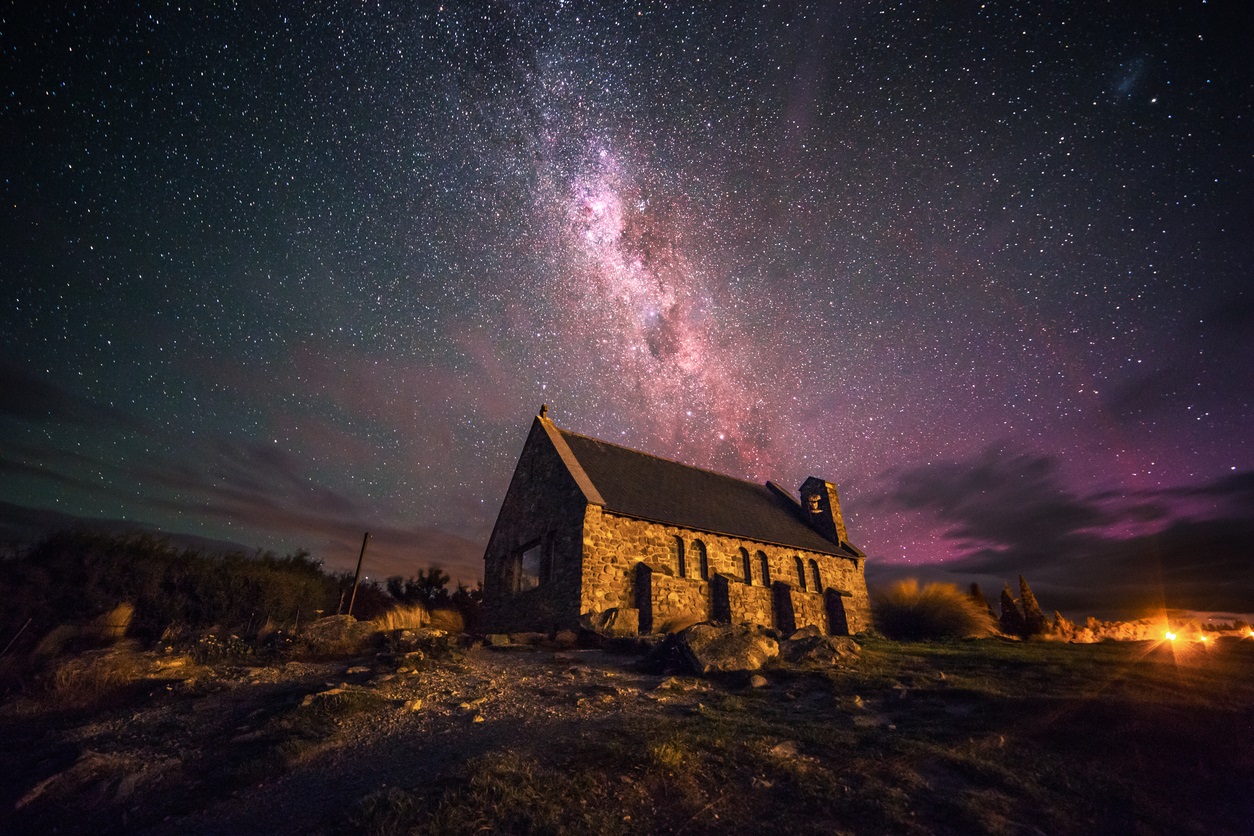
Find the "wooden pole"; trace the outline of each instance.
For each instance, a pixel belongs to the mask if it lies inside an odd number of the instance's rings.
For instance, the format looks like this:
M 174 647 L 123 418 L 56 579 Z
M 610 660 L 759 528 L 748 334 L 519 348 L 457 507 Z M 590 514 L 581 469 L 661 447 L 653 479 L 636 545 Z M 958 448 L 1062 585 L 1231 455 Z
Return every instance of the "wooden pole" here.
M 361 573 L 362 565 L 367 544 L 370 536 L 369 531 L 364 534 L 361 550 L 358 561 L 348 608 L 347 614 L 351 616 Z

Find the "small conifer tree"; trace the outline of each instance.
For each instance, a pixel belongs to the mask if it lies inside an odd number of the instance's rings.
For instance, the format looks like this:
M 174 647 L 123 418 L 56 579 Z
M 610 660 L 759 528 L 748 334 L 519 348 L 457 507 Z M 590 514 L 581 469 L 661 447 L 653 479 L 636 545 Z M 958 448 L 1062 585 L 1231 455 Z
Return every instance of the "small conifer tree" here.
M 1000 629 L 1005 634 L 1011 636 L 1024 636 L 1025 622 L 1024 616 L 1012 594 L 1009 585 L 1005 584 L 1000 599 L 1001 612 L 999 620 Z
M 1024 628 L 1022 634 L 1025 638 L 1045 633 L 1048 628 L 1048 621 L 1032 591 L 1023 576 L 1019 575 L 1020 591 L 1020 604 L 1023 612 Z

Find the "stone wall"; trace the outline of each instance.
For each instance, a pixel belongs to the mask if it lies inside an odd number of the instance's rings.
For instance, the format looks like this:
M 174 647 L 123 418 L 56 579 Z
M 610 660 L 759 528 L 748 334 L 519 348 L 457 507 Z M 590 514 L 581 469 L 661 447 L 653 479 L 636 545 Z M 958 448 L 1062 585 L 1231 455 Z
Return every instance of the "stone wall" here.
M 795 629 L 801 629 L 811 625 L 816 626 L 825 634 L 830 633 L 824 595 L 818 593 L 802 591 L 794 588 L 790 590 L 791 603 L 794 619 Z
M 640 563 L 635 566 L 637 589 L 633 599 L 640 612 L 641 632 L 659 632 L 668 621 L 681 618 L 702 621 L 711 619 L 711 583 L 696 579 L 673 577 L 666 568 L 652 566 L 646 563 Z
M 537 420 L 528 437 L 485 552 L 484 601 L 484 625 L 488 632 L 559 629 L 576 627 L 580 610 L 582 527 L 585 499 Z M 525 546 L 539 544 L 542 567 L 540 582 L 534 588 L 520 589 L 521 555 Z
M 755 541 L 701 532 L 618 515 L 591 504 L 583 513 L 582 547 L 584 552 L 579 607 L 581 613 L 598 613 L 610 608 L 641 606 L 642 629 L 648 619 L 635 592 L 635 565 L 642 562 L 653 567 L 649 604 L 653 615 L 651 629 L 656 629 L 668 618 L 690 614 L 708 618 L 714 616 L 710 582 L 719 574 L 726 576 L 727 600 L 734 621 L 748 621 L 782 627 L 771 613 L 771 590 L 763 584 L 756 554 L 766 555 L 772 581 L 785 581 L 800 594 L 795 558 L 800 557 L 806 568 L 813 559 L 819 568 L 821 586 L 842 591 L 851 633 L 869 628 L 869 607 L 861 558 L 844 558 L 765 544 Z M 800 611 L 803 623 L 827 624 L 824 600 L 808 575 L 809 596 L 801 603 L 790 605 L 794 613 Z M 751 584 L 745 584 L 741 548 L 751 555 L 752 571 Z M 700 577 L 697 540 L 705 547 L 708 579 Z M 682 539 L 685 551 L 684 574 L 681 578 L 676 543 Z
M 726 601 L 725 609 L 727 620 L 731 623 L 752 623 L 772 627 L 777 626 L 773 608 L 771 591 L 768 587 L 752 586 L 731 579 L 726 585 L 725 597 Z M 715 604 L 716 610 L 723 603 L 717 584 L 715 590 Z

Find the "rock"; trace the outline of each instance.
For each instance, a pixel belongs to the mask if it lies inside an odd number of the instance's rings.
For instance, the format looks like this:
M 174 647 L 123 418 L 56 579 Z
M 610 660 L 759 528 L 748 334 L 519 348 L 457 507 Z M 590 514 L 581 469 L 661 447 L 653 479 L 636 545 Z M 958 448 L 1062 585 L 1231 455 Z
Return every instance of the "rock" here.
M 539 632 L 524 632 L 522 633 L 513 633 L 508 636 L 510 643 L 520 645 L 538 645 L 547 642 L 547 635 Z
M 323 700 L 345 693 L 347 687 L 342 685 L 337 687 L 332 687 L 320 692 L 308 694 L 302 699 L 301 707 L 308 707 L 312 705 L 317 701 Z
M 861 648 L 852 638 L 845 636 L 830 636 L 807 634 L 798 639 L 795 633 L 794 637 L 784 642 L 781 648 L 781 654 L 789 662 L 796 665 L 826 667 L 847 665 L 859 658 Z
M 351 615 L 336 615 L 319 619 L 306 625 L 300 637 L 301 641 L 315 653 L 336 655 L 362 652 L 375 633 L 375 627 L 368 622 L 361 622 Z
M 759 670 L 766 661 L 778 656 L 780 651 L 778 642 L 758 625 L 744 624 L 725 626 L 703 623 L 688 628 L 675 636 L 682 657 L 691 671 L 701 674 Z
M 621 637 L 638 635 L 639 631 L 639 610 L 625 607 L 613 607 L 598 613 L 585 613 L 580 616 L 580 626 L 589 631 L 604 636 Z
M 403 705 L 403 710 L 409 712 L 416 712 L 422 709 L 424 702 L 422 698 L 414 698 L 406 701 Z
M 817 638 L 823 635 L 822 630 L 816 625 L 812 624 L 801 628 L 792 633 L 789 637 L 789 641 L 798 641 L 807 638 Z
M 114 803 L 125 800 L 133 794 L 137 786 L 150 773 L 158 773 L 166 764 L 163 758 L 157 762 L 132 755 L 108 754 L 87 750 L 68 768 L 40 782 L 14 803 L 13 809 L 19 810 L 36 805 L 55 805 L 85 799 L 92 799 L 97 802 Z
M 346 669 L 346 674 L 351 675 L 370 673 L 370 668 L 366 666 L 359 666 L 351 666 Z
M 796 759 L 800 753 L 798 745 L 795 741 L 785 740 L 772 747 L 769 751 L 770 755 L 776 758 L 790 760 Z
M 701 690 L 706 690 L 704 684 L 697 680 L 681 677 L 672 676 L 663 681 L 654 690 L 669 690 L 687 692 Z
M 750 679 L 750 686 L 754 688 L 761 688 L 767 686 L 769 683 L 766 678 L 758 674 L 754 674 Z

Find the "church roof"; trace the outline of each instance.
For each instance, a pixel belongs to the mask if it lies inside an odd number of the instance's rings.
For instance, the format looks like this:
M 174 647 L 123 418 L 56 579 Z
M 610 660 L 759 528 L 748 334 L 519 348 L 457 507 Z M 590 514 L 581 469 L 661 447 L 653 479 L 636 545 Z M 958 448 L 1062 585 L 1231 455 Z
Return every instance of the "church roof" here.
M 591 502 L 602 505 L 606 510 L 648 520 L 805 550 L 847 556 L 860 556 L 861 552 L 823 537 L 805 522 L 799 502 L 778 486 L 750 482 L 683 464 L 558 428 L 545 418 L 540 418 L 563 459 Z

